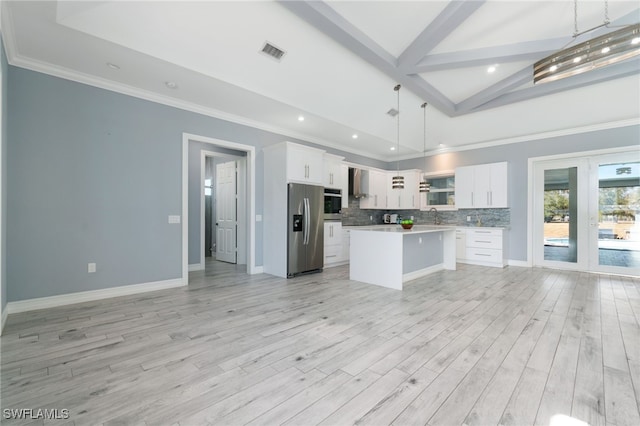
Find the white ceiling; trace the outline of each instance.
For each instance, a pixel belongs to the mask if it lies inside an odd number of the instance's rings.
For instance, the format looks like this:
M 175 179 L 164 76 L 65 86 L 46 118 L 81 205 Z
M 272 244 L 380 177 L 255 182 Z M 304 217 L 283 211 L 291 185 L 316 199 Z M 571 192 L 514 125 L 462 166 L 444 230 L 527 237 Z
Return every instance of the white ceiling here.
M 396 144 L 397 121 L 385 113 L 398 102 L 393 87 L 400 82 L 400 153 L 403 158 L 422 156 L 424 139 L 422 102 L 427 101 L 427 150 L 432 153 L 478 144 L 507 142 L 543 134 L 564 133 L 572 129 L 610 127 L 636 122 L 640 116 L 640 62 L 637 58 L 590 73 L 533 87 L 531 67 L 535 61 L 571 42 L 574 28 L 574 1 L 330 1 L 326 2 L 276 1 L 154 1 L 132 2 L 122 1 L 62 2 L 2 1 L 2 32 L 9 60 L 12 64 L 208 114 L 379 159 L 394 160 L 390 147 Z M 608 13 L 613 26 L 640 22 L 638 1 L 608 1 Z M 600 25 L 604 19 L 604 1 L 578 1 L 578 26 L 581 31 Z M 279 62 L 259 52 L 266 40 L 287 52 Z M 579 38 L 577 42 L 612 29 L 600 29 Z M 489 65 L 497 66 L 493 74 L 486 72 Z M 178 87 L 170 90 L 165 83 L 174 82 Z

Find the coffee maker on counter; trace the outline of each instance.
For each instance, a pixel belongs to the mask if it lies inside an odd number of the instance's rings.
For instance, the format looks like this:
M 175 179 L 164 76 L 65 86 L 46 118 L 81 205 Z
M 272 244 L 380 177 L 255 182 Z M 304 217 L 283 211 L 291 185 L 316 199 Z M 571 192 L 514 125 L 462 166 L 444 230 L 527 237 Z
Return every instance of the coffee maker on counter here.
M 383 222 L 386 224 L 394 224 L 398 223 L 398 215 L 396 214 L 384 214 L 383 217 Z

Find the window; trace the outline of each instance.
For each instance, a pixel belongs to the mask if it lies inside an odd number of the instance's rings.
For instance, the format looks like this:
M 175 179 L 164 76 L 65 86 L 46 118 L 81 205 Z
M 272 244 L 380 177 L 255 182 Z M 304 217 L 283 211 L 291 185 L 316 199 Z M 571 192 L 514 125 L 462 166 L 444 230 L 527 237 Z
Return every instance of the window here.
M 425 174 L 426 179 L 430 186 L 430 192 L 425 194 L 425 207 L 428 209 L 432 207 L 441 208 L 455 208 L 455 173 L 452 171 L 445 174 L 431 175 Z

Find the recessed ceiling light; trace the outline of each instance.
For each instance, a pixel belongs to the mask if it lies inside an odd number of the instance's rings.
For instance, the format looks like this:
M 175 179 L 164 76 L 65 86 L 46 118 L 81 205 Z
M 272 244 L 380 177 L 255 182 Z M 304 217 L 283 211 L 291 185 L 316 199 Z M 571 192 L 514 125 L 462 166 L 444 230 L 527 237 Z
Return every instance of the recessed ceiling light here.
M 393 145 L 391 148 L 390 146 L 390 150 L 393 151 L 396 149 Z
M 440 142 L 439 147 L 445 147 L 445 144 L 441 143 Z
M 177 89 L 178 85 L 175 82 L 171 81 L 166 81 L 165 84 L 169 89 Z
M 113 63 L 109 62 L 106 63 L 106 64 L 109 68 L 117 70 L 121 69 L 120 68 L 119 66 Z
M 640 43 L 640 37 L 636 37 L 632 39 L 631 44 L 635 44 L 633 45 Z
M 299 121 L 301 122 L 305 120 L 305 117 L 301 115 L 299 116 L 298 117 L 298 121 Z
M 358 135 L 357 134 L 353 134 L 352 137 L 353 139 L 357 139 L 358 137 Z
M 556 65 L 552 65 L 550 68 L 551 73 L 552 72 L 556 71 L 558 67 Z
M 487 68 L 487 72 L 490 73 L 491 73 L 495 72 L 497 68 L 495 67 L 497 66 L 493 65 Z
M 581 57 L 577 57 L 573 59 L 573 63 L 578 63 L 580 62 L 582 58 Z
M 601 51 L 601 53 L 605 54 L 609 52 L 610 50 L 610 48 L 608 47 L 604 47 Z

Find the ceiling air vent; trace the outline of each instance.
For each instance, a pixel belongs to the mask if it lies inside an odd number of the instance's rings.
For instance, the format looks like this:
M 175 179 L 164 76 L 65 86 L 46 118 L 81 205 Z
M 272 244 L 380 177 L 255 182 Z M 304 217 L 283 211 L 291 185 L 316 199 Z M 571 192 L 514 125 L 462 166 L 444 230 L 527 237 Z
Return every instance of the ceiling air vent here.
M 261 51 L 263 53 L 279 61 L 281 60 L 285 53 L 284 51 L 266 41 Z
M 400 112 L 397 109 L 393 108 L 392 108 L 388 110 L 386 114 L 390 115 L 391 117 L 395 117 Z

